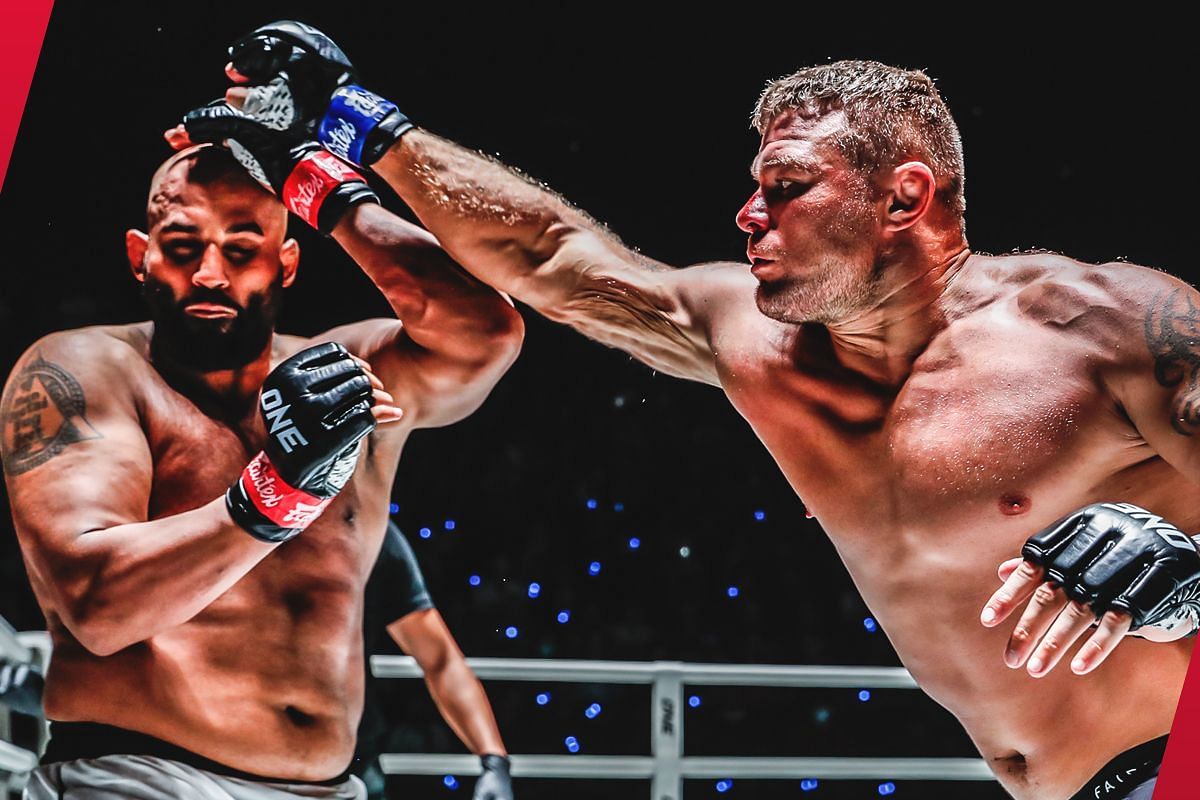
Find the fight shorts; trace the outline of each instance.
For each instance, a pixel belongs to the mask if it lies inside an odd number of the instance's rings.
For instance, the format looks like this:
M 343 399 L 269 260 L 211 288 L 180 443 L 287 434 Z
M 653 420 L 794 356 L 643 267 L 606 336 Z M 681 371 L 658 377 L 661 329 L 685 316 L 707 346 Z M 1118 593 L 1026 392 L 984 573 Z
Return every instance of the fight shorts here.
M 316 798 L 322 800 L 366 800 L 366 789 L 358 778 L 345 774 L 328 781 L 310 782 L 262 777 L 232 769 L 157 738 L 115 727 L 91 723 L 51 723 L 51 740 L 39 766 L 31 774 L 23 796 L 27 800 L 288 800 L 295 798 Z
M 1156 780 L 1166 748 L 1168 737 L 1164 735 L 1125 751 L 1113 759 L 1080 789 L 1070 800 L 1151 800 Z

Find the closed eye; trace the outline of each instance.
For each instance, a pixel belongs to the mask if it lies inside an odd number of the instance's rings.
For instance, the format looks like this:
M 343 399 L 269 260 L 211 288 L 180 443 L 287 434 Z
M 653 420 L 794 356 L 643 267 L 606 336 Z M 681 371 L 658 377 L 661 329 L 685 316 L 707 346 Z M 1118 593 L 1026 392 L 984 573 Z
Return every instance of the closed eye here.
M 178 240 L 166 243 L 162 247 L 163 253 L 173 262 L 181 264 L 191 261 L 198 257 L 202 251 L 202 246 L 200 243 L 186 240 Z
M 248 263 L 258 254 L 256 249 L 235 245 L 227 245 L 224 249 L 225 255 L 230 262 L 237 265 L 242 265 Z

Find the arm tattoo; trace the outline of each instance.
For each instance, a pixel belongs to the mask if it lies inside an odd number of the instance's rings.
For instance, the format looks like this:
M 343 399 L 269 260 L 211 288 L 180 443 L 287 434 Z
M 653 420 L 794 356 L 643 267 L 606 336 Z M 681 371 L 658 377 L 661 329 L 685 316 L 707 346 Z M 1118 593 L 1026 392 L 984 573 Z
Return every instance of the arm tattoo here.
M 1187 383 L 1177 391 L 1172 410 L 1172 425 L 1178 433 L 1190 436 L 1200 424 L 1200 312 L 1189 293 L 1180 287 L 1158 295 L 1151 304 L 1145 319 L 1145 333 L 1150 352 L 1154 357 L 1155 378 L 1160 385 L 1168 388 Z
M 25 366 L 15 377 L 0 407 L 0 423 L 3 427 L 3 465 L 5 472 L 11 476 L 22 474 L 50 460 L 71 444 L 85 440 L 103 438 L 85 418 L 86 404 L 84 394 L 79 382 L 61 366 L 44 360 L 39 353 L 36 358 Z

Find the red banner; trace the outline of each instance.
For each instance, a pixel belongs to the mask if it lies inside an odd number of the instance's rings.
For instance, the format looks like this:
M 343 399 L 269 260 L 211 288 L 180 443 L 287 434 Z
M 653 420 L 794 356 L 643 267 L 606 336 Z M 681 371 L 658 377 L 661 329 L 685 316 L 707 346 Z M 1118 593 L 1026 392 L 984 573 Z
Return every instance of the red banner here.
M 4 78 L 0 83 L 0 186 L 3 185 L 16 136 L 50 15 L 53 0 L 22 0 L 9 6 L 0 25 L 0 61 Z

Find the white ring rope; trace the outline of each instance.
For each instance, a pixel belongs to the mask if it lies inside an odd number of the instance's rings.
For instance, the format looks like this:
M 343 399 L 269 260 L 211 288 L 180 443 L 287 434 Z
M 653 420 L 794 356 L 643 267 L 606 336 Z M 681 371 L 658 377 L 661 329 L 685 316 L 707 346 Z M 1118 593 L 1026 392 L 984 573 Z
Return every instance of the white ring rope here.
M 967 758 L 749 757 L 689 757 L 682 754 L 682 690 L 683 684 L 804 688 L 859 688 L 918 689 L 916 682 L 904 668 L 881 667 L 702 664 L 669 661 L 641 662 L 484 658 L 467 658 L 468 663 L 483 680 L 534 681 L 653 685 L 652 710 L 655 728 L 652 756 L 512 755 L 512 774 L 517 777 L 617 779 L 653 779 L 655 798 L 679 798 L 682 779 L 723 778 L 790 779 L 879 779 L 989 781 L 996 779 L 982 759 Z M 418 775 L 479 774 L 479 760 L 472 755 L 381 754 L 380 763 L 384 773 Z M 376 678 L 420 678 L 424 674 L 411 656 L 371 656 L 371 671 Z

